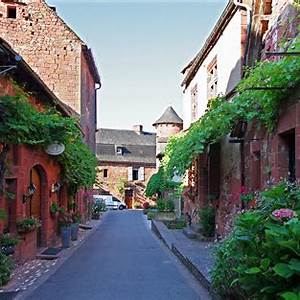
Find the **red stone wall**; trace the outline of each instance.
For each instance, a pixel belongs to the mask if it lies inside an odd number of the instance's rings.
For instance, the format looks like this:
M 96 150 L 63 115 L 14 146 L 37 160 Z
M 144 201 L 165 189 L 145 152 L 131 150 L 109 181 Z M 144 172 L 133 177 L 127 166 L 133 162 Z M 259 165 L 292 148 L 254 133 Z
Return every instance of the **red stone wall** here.
M 11 185 L 11 190 L 14 194 L 14 199 L 0 199 L 0 208 L 6 208 L 10 200 L 9 229 L 10 233 L 16 233 L 16 222 L 26 217 L 26 205 L 23 201 L 23 197 L 27 192 L 28 187 L 30 183 L 30 172 L 33 167 L 37 168 L 41 179 L 41 218 L 42 222 L 41 231 L 41 245 L 46 246 L 55 245 L 57 242 L 57 220 L 50 215 L 50 207 L 53 202 L 66 206 L 68 200 L 65 186 L 59 194 L 50 192 L 53 184 L 62 180 L 61 175 L 62 171 L 60 165 L 56 162 L 55 158 L 48 155 L 41 146 L 11 145 L 7 161 L 8 169 L 5 176 L 5 180 Z M 28 259 L 33 257 L 37 250 L 36 245 L 37 242 L 32 234 L 25 235 L 17 251 L 16 258 L 21 259 Z M 2 77 L 0 80 L 0 95 L 15 94 L 15 89 L 12 82 L 8 78 Z M 29 102 L 42 111 L 44 104 L 35 95 L 31 95 Z M 4 225 L 2 220 L 0 223 L 0 232 L 2 232 Z
M 94 152 L 95 149 L 96 111 L 95 83 L 82 51 L 83 42 L 80 39 L 64 22 L 43 0 L 35 0 L 16 2 L 0 1 L 0 36 L 9 43 L 16 52 L 18 52 L 29 65 L 41 78 L 60 100 L 68 105 L 81 115 L 81 122 L 84 129 L 86 142 Z M 17 7 L 17 19 L 7 18 L 7 6 Z
M 80 74 L 81 52 L 82 43 L 76 35 L 58 16 L 43 0 L 29 0 L 27 4 L 9 3 L 4 3 L 5 1 L 0 1 L 0 36 L 10 44 L 24 59 L 42 79 L 47 85 L 57 96 L 61 100 L 70 106 L 80 114 Z M 7 5 L 17 7 L 17 19 L 12 19 L 7 18 Z
M 83 54 L 81 56 L 81 116 L 81 124 L 84 131 L 86 143 L 90 146 L 91 150 L 95 153 L 95 136 L 97 119 L 96 118 L 96 98 L 95 83 L 91 73 L 89 67 Z

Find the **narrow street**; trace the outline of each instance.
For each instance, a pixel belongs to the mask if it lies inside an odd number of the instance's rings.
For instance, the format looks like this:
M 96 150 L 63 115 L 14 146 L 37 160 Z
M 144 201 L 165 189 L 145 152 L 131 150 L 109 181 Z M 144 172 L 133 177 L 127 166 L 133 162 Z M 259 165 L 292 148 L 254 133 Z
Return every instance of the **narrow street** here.
M 153 234 L 147 225 L 141 211 L 113 211 L 108 213 L 97 231 L 64 264 L 61 268 L 31 295 L 26 299 L 52 299 L 106 299 L 129 299 L 157 299 L 210 299 L 208 294 L 180 264 L 157 238 Z

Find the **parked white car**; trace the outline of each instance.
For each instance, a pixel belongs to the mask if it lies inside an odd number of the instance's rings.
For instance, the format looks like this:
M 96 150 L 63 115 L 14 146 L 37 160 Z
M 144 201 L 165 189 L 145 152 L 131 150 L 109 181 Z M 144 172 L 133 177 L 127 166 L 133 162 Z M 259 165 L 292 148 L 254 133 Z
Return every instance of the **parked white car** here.
M 117 209 L 122 210 L 127 208 L 126 203 L 117 199 L 111 195 L 94 195 L 93 197 L 96 203 L 97 202 L 103 202 L 106 206 L 108 208 L 113 209 Z

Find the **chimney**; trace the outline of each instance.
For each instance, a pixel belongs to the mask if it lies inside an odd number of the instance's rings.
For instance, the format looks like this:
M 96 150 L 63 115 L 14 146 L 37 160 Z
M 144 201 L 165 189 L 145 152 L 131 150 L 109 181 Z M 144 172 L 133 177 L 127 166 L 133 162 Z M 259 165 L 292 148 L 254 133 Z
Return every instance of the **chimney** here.
M 133 129 L 136 133 L 140 135 L 141 134 L 143 133 L 143 125 L 135 125 L 134 124 Z

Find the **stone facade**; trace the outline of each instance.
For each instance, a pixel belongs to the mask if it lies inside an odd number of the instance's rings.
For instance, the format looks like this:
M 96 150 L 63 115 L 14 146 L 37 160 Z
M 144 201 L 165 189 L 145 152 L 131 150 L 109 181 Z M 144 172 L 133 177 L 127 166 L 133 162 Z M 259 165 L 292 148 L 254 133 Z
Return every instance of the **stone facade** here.
M 39 247 L 52 246 L 57 244 L 58 240 L 58 232 L 57 219 L 50 214 L 50 207 L 52 203 L 56 203 L 60 206 L 67 207 L 69 200 L 66 186 L 62 187 L 59 192 L 51 192 L 52 188 L 55 183 L 62 182 L 61 174 L 62 170 L 56 159 L 48 155 L 41 146 L 14 145 L 10 147 L 10 151 L 7 158 L 8 166 L 8 170 L 5 175 L 5 191 L 14 195 L 12 199 L 8 197 L 6 192 L 0 199 L 0 208 L 5 210 L 7 214 L 7 219 L 0 221 L 0 232 L 8 232 L 13 234 L 17 234 L 17 222 L 25 218 L 33 215 L 41 220 L 42 224 L 39 229 L 29 233 L 22 233 L 22 238 L 16 250 L 15 259 L 22 261 L 33 258 L 36 254 Z M 28 89 L 22 91 L 30 94 L 29 102 L 38 109 L 42 110 L 52 102 L 53 107 L 57 102 L 57 98 L 53 94 L 49 96 L 49 92 L 45 91 L 45 86 L 42 86 L 37 82 L 35 76 L 30 78 L 31 74 L 26 73 L 24 78 L 28 79 L 38 88 L 34 90 Z M 24 82 L 18 82 L 18 76 L 12 78 L 6 77 L 0 77 L 0 95 L 15 95 L 15 84 L 23 86 Z M 24 198 L 30 185 L 34 182 L 36 187 L 36 191 L 32 199 Z M 76 199 L 79 208 L 82 208 L 83 199 L 82 195 L 78 194 Z M 27 72 L 19 66 L 17 72 Z M 65 115 L 67 115 L 62 108 L 60 112 Z M 79 211 L 84 214 L 84 210 Z
M 277 129 L 271 134 L 254 122 L 248 124 L 243 140 L 238 140 L 231 136 L 224 138 L 217 144 L 210 145 L 203 154 L 196 159 L 188 173 L 188 184 L 183 194 L 185 201 L 184 211 L 190 214 L 194 222 L 198 222 L 198 212 L 208 201 L 216 207 L 216 232 L 217 236 L 223 236 L 230 232 L 235 214 L 248 206 L 240 200 L 241 190 L 245 188 L 250 191 L 256 191 L 265 188 L 270 181 L 277 181 L 281 178 L 287 178 L 298 179 L 300 175 L 298 130 L 299 90 L 291 90 L 291 97 L 281 105 Z M 296 9 L 291 5 L 292 1 L 283 0 L 263 1 L 258 0 L 253 2 L 251 32 L 245 35 L 245 11 L 242 15 L 241 33 L 231 31 L 235 38 L 240 38 L 241 54 L 240 59 L 244 64 L 253 65 L 257 59 L 280 59 L 276 56 L 265 55 L 267 51 L 282 51 L 298 33 L 299 20 Z M 190 84 L 197 78 L 197 73 L 192 76 L 190 71 L 194 64 L 184 69 L 188 74 L 184 82 L 186 93 Z M 223 13 L 217 24 L 222 23 L 222 18 L 226 25 L 225 31 L 230 29 L 230 24 L 233 15 Z M 201 67 L 201 62 L 213 52 L 212 48 L 206 53 L 202 50 L 198 59 Z M 217 36 L 214 30 L 203 48 L 208 47 L 208 42 L 213 43 L 212 36 Z M 223 76 L 219 80 L 226 80 L 220 85 L 225 87 L 228 76 Z M 206 86 L 208 80 L 203 80 L 202 85 Z M 235 78 L 235 84 L 239 83 L 239 77 Z M 201 89 L 201 82 L 197 81 L 198 87 Z M 231 73 L 228 65 L 227 75 Z M 240 70 L 240 79 L 243 75 L 242 70 Z M 185 117 L 188 125 L 190 119 Z M 237 124 L 237 126 L 245 126 L 245 124 Z M 282 40 L 288 42 L 283 45 Z M 230 45 L 230 39 L 226 42 Z M 230 96 L 223 91 L 224 95 Z M 217 94 L 222 91 L 218 89 Z M 224 12 L 228 10 L 228 5 Z M 235 65 L 230 66 L 234 69 Z
M 122 193 L 118 187 L 121 181 L 126 182 L 127 189 L 132 189 L 133 192 L 132 207 L 142 205 L 147 199 L 144 194 L 147 183 L 150 178 L 156 171 L 155 166 L 151 165 L 123 163 L 101 162 L 100 160 L 98 170 L 98 177 L 101 183 L 101 188 L 120 200 L 127 201 L 125 191 Z M 132 168 L 143 168 L 143 177 L 141 177 L 137 180 L 130 180 L 129 172 L 132 172 Z M 106 170 L 108 176 L 104 177 L 104 170 Z
M 100 79 L 90 51 L 78 36 L 64 22 L 57 14 L 54 8 L 50 7 L 43 0 L 3 1 L 0 1 L 0 36 L 8 42 L 23 58 L 41 78 L 59 99 L 76 111 L 81 117 L 82 126 L 84 130 L 85 138 L 91 149 L 95 151 L 96 109 L 96 100 L 95 83 L 100 84 Z

